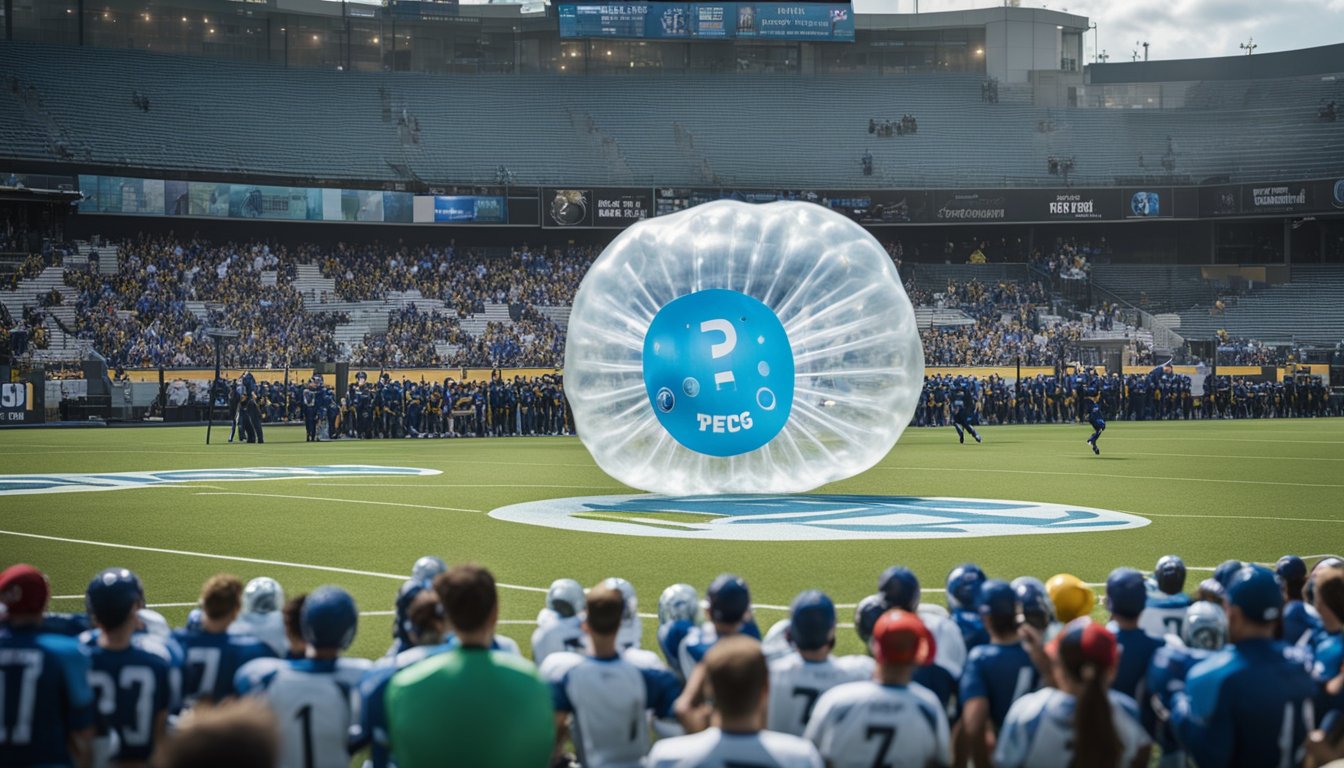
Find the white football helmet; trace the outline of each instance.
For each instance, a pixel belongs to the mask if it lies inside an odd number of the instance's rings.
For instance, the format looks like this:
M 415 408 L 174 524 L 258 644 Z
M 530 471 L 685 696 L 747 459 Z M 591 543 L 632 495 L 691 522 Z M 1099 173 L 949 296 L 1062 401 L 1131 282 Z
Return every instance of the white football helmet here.
M 582 587 L 575 579 L 562 578 L 556 580 L 551 584 L 546 597 L 546 608 L 552 611 L 561 618 L 568 618 L 576 616 L 584 610 L 586 605 L 585 593 Z
M 417 581 L 428 583 L 432 582 L 435 577 L 447 570 L 447 565 L 442 559 L 435 556 L 425 555 L 415 561 L 411 574 L 411 578 Z
M 242 613 L 247 614 L 265 614 L 279 611 L 283 608 L 285 597 L 283 589 L 277 581 L 269 577 L 257 577 L 248 582 L 243 592 L 242 605 Z
M 666 588 L 660 596 L 658 606 L 658 621 L 661 626 L 677 621 L 687 621 L 696 624 L 700 607 L 699 597 L 694 587 L 684 583 L 677 583 Z
M 620 591 L 624 598 L 625 604 L 622 620 L 627 621 L 637 618 L 637 598 L 634 586 L 624 578 L 612 577 L 602 581 L 602 586 Z

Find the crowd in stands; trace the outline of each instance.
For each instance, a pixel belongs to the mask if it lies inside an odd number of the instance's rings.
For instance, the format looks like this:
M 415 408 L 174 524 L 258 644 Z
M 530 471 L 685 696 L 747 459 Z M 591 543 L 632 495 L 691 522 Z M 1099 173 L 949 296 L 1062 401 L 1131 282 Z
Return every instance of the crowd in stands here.
M 502 629 L 499 589 L 490 571 L 473 563 L 449 567 L 437 556 L 420 557 L 387 606 L 394 615 L 387 654 L 372 660 L 347 655 L 358 633 L 373 632 L 352 595 L 337 585 L 289 596 L 274 578 L 217 574 L 206 580 L 185 626 L 174 629 L 145 603 L 146 584 L 128 568 L 108 568 L 94 575 L 85 591 L 86 613 L 50 613 L 52 587 L 39 569 L 22 563 L 0 571 L 0 653 L 41 663 L 0 666 L 0 675 L 34 706 L 5 708 L 8 739 L 7 756 L 19 764 L 85 764 L 90 755 L 164 767 L 347 765 L 353 756 L 371 766 L 587 766 L 848 765 L 1138 768 L 1160 758 L 1171 765 L 1323 765 L 1344 756 L 1339 687 L 1344 616 L 1344 559 L 1285 555 L 1272 567 L 1229 559 L 1192 587 L 1183 559 L 1167 554 L 1149 572 L 1115 567 L 1104 582 L 1104 601 L 1076 576 L 990 575 L 971 562 L 947 573 L 944 605 L 923 601 L 920 576 L 898 564 L 876 575 L 877 591 L 855 603 L 853 625 L 865 652 L 837 656 L 838 605 L 817 589 L 798 593 L 782 620 L 767 624 L 744 578 L 722 573 L 701 594 L 687 583 L 668 586 L 657 599 L 656 642 L 648 644 L 635 586 L 611 577 L 586 590 L 572 578 L 554 580 L 530 633 L 530 660 Z
M 898 120 L 894 121 L 889 119 L 879 120 L 871 117 L 868 126 L 868 133 L 880 137 L 886 137 L 912 135 L 918 132 L 918 123 L 915 116 L 907 113 L 902 115 Z
M 975 279 L 963 284 L 951 281 L 945 292 L 929 297 L 925 291 L 916 291 L 917 300 L 931 300 L 935 306 L 961 309 L 974 320 L 973 324 L 933 327 L 921 333 L 926 365 L 1008 365 L 1020 362 L 1024 365 L 1049 365 L 1068 358 L 1069 346 L 1084 336 L 1084 324 L 1077 321 L 1041 322 L 1038 311 L 1049 298 L 1039 282 L 1024 284 L 1002 280 L 989 288 Z
M 1091 263 L 1100 258 L 1110 258 L 1110 247 L 1104 237 L 1098 243 L 1080 242 L 1073 238 L 1057 238 L 1051 247 L 1044 250 L 1037 249 L 1030 254 L 1029 262 L 1050 273 L 1064 279 L 1077 280 L 1086 280 L 1090 271 Z

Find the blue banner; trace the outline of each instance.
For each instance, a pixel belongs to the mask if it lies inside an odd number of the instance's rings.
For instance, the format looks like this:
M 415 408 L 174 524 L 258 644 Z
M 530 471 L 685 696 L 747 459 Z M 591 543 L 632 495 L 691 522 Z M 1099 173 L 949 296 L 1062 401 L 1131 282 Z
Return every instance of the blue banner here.
M 567 4 L 559 6 L 559 25 L 561 38 L 684 39 L 743 39 L 854 42 L 854 20 L 852 7 L 846 3 L 793 3 L 761 2 L 693 3 L 647 2 L 643 3 Z
M 505 198 L 501 196 L 434 196 L 434 221 L 442 223 L 507 223 Z

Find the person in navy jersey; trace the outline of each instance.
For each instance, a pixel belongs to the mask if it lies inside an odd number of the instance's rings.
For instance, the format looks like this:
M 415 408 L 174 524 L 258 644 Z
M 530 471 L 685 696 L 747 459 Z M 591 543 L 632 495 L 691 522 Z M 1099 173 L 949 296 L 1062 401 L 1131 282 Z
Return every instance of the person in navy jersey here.
M 1229 636 L 1232 645 L 1190 670 L 1184 690 L 1174 695 L 1169 719 L 1177 737 L 1195 763 L 1203 768 L 1219 766 L 1263 766 L 1296 765 L 1302 761 L 1306 736 L 1314 724 L 1312 697 L 1316 689 L 1299 653 L 1273 638 L 1283 607 L 1282 592 L 1273 572 L 1260 566 L 1244 566 L 1230 579 L 1227 589 Z
M 679 667 L 684 678 L 689 681 L 693 672 L 709 649 L 719 640 L 725 637 L 742 633 L 751 618 L 750 592 L 745 581 L 734 574 L 721 574 L 711 584 L 706 593 L 710 625 L 691 627 L 685 633 L 678 647 L 674 665 Z
M 256 658 L 275 657 L 275 653 L 265 643 L 250 635 L 228 634 L 228 628 L 241 611 L 242 581 L 230 574 L 218 574 L 205 581 L 201 596 L 202 619 L 199 630 L 182 629 L 175 631 L 174 636 L 186 653 L 187 666 L 183 689 L 184 702 L 191 703 L 201 700 L 217 702 L 235 695 L 234 678 L 240 667 Z
M 1131 698 L 1107 687 L 1116 670 L 1118 648 L 1114 635 L 1086 616 L 1070 621 L 1048 647 L 1054 687 L 1046 687 L 1017 699 L 1009 710 L 996 745 L 993 764 L 1001 768 L 1072 768 L 1076 766 L 1142 768 L 1148 765 L 1151 742 L 1138 720 L 1137 706 Z
M 1147 585 L 1147 596 L 1144 609 L 1139 617 L 1139 626 L 1152 637 L 1159 638 L 1179 634 L 1187 610 L 1191 603 L 1190 597 L 1183 592 L 1188 572 L 1182 558 L 1175 555 L 1166 555 L 1158 560 L 1151 580 Z
M 1139 627 L 1139 618 L 1146 605 L 1147 589 L 1143 575 L 1139 571 L 1129 568 L 1116 568 L 1108 577 L 1106 588 L 1106 606 L 1111 615 L 1111 621 L 1107 628 L 1116 636 L 1121 652 L 1112 688 L 1134 699 L 1139 704 L 1143 725 L 1152 733 L 1156 728 L 1156 721 L 1146 691 L 1145 678 L 1153 656 L 1166 640 L 1152 637 Z
M 1159 713 L 1170 710 L 1173 695 L 1184 689 L 1187 676 L 1193 666 L 1211 657 L 1227 643 L 1227 619 L 1220 603 L 1201 601 L 1191 605 L 1186 612 L 1179 636 L 1158 649 L 1149 667 L 1146 678 L 1147 689 L 1155 701 L 1151 704 Z M 1154 737 L 1162 752 L 1160 764 L 1162 768 L 1185 768 L 1187 759 L 1168 722 L 1159 722 Z
M 954 384 L 951 403 L 951 412 L 953 424 L 959 438 L 959 442 L 964 444 L 965 434 L 970 434 L 978 444 L 983 441 L 975 430 L 973 424 L 976 408 L 973 389 L 968 386 L 963 378 L 959 377 Z
M 948 575 L 946 585 L 947 605 L 953 619 L 961 631 L 968 652 L 976 646 L 989 642 L 989 638 L 977 609 L 980 587 L 986 579 L 984 572 L 975 563 L 965 563 L 954 568 Z
M 91 657 L 90 684 L 96 698 L 96 749 L 101 759 L 121 763 L 145 763 L 163 740 L 172 697 L 171 656 L 162 642 L 145 634 L 135 634 L 137 622 L 136 611 L 144 605 L 142 584 L 135 574 L 125 568 L 110 568 L 97 574 L 86 589 L 86 606 L 99 632 L 88 641 Z
M 970 651 L 960 683 L 960 695 L 962 710 L 962 729 L 969 746 L 970 755 L 977 766 L 990 764 L 991 732 L 998 733 L 1013 702 L 1040 686 L 1040 675 L 1035 662 L 1019 638 L 1018 622 L 1019 606 L 1016 593 L 1008 583 L 990 579 L 981 586 L 978 610 L 990 634 L 991 642 L 978 646 Z
M 1312 642 L 1312 638 L 1321 630 L 1321 621 L 1314 606 L 1304 601 L 1303 591 L 1307 582 L 1308 571 L 1303 559 L 1294 555 L 1284 555 L 1276 564 L 1276 574 L 1282 583 L 1285 595 L 1285 603 L 1282 624 L 1284 642 L 1295 645 Z
M 915 666 L 913 681 L 932 691 L 950 717 L 956 712 L 958 685 L 966 664 L 967 652 L 960 629 L 951 618 L 920 609 L 921 587 L 917 577 L 911 570 L 902 566 L 892 566 L 884 571 L 879 580 L 879 588 L 884 609 L 894 608 L 918 614 L 935 641 L 937 651 L 931 664 Z M 872 619 L 874 625 L 880 612 Z
M 1106 428 L 1106 424 L 1100 407 L 1098 403 L 1092 402 L 1087 413 L 1087 420 L 1089 424 L 1093 429 L 1093 433 L 1086 441 L 1091 447 L 1095 455 L 1100 455 L 1098 443 L 1099 439 Z
M 94 696 L 89 685 L 90 655 L 74 638 L 40 632 L 44 611 L 51 593 L 43 573 L 29 564 L 16 564 L 0 572 L 0 602 L 7 608 L 8 622 L 0 626 L 0 680 L 4 706 L 0 719 L 0 762 L 11 765 L 89 766 L 94 725 Z
M 617 645 L 626 600 L 618 589 L 599 584 L 587 593 L 584 627 L 593 651 L 589 656 L 561 650 L 548 656 L 539 674 L 551 684 L 556 715 L 557 749 L 564 744 L 568 724 L 572 718 L 575 744 L 582 765 L 594 767 L 640 765 L 651 747 L 646 711 L 658 718 L 669 718 L 682 685 L 668 668 L 636 665 L 623 657 Z

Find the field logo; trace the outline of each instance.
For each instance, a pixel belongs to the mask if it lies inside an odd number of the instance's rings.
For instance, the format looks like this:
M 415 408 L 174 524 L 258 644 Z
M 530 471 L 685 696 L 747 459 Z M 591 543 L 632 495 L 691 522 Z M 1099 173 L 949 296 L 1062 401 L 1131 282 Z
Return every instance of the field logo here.
M 746 495 L 671 497 L 647 495 L 601 496 L 546 500 L 512 505 L 493 510 L 489 515 L 495 519 L 577 531 L 672 538 L 771 541 L 811 541 L 873 539 L 923 539 L 1089 532 L 1131 529 L 1148 525 L 1149 519 L 1115 511 L 1051 503 L 936 497 L 893 497 L 832 494 L 768 496 Z
M 440 470 L 369 465 L 328 465 L 324 466 L 193 469 L 168 471 L 60 474 L 0 475 L 0 496 L 33 494 L 115 490 L 173 485 L 184 483 L 255 480 L 307 479 L 341 477 L 394 476 L 427 476 L 440 474 Z

